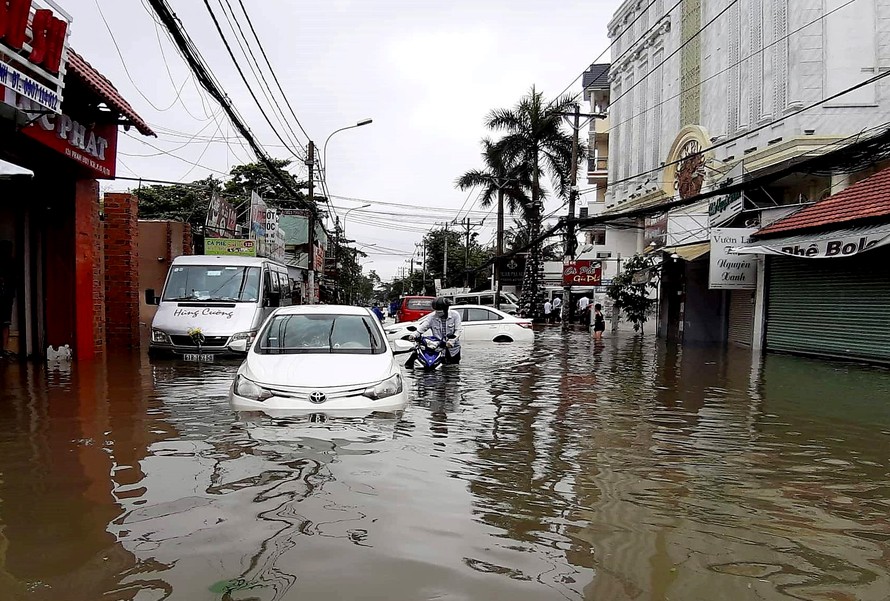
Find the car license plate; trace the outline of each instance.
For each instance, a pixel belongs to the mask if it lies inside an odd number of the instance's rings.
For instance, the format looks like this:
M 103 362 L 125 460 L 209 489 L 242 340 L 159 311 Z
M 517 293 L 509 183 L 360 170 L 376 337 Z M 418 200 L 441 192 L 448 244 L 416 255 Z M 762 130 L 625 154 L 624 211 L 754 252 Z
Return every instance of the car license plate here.
M 214 362 L 214 354 L 187 354 L 183 355 L 184 361 L 207 362 Z

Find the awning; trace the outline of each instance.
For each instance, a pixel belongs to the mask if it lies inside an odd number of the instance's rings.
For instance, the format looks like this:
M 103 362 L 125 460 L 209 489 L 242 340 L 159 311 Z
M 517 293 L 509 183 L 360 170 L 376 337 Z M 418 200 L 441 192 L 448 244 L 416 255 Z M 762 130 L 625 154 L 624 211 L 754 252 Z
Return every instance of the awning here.
M 664 252 L 670 255 L 676 254 L 681 258 L 687 261 L 692 261 L 697 259 L 710 252 L 710 242 L 703 242 L 694 244 L 680 246 L 668 247 L 661 249 Z
M 22 167 L 6 161 L 0 160 L 0 178 L 4 179 L 8 179 L 12 177 L 21 176 L 33 177 L 34 173 L 29 169 Z
M 848 257 L 890 244 L 890 222 L 881 224 L 839 229 L 826 232 L 822 232 L 762 240 L 748 245 L 729 249 L 730 254 L 750 254 L 781 255 L 812 259 Z

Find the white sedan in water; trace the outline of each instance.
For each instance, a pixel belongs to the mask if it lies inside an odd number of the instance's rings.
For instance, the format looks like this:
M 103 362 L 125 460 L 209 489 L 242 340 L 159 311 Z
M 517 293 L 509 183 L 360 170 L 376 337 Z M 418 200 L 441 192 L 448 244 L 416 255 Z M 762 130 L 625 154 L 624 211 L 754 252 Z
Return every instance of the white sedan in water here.
M 459 313 L 462 321 L 463 333 L 461 340 L 462 344 L 476 341 L 503 342 L 512 342 L 531 341 L 535 338 L 531 320 L 510 315 L 492 307 L 477 305 L 455 305 L 450 308 Z M 419 321 L 407 322 L 385 326 L 386 336 L 390 341 L 407 340 L 412 332 L 416 331 Z
M 294 411 L 298 413 L 330 413 L 364 411 L 392 412 L 406 407 L 407 399 L 399 366 L 377 317 L 367 309 L 347 306 L 325 305 L 302 305 L 277 309 L 265 322 L 238 371 L 230 390 L 230 402 L 237 411 Z M 245 341 L 236 341 L 233 345 L 245 345 Z

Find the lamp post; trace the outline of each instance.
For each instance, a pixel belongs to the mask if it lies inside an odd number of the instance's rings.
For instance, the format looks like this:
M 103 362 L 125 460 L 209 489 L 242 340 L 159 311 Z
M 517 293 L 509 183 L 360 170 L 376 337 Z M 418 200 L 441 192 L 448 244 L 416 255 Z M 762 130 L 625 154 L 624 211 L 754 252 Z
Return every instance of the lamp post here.
M 359 120 L 356 124 L 340 128 L 332 132 L 327 138 L 323 146 L 323 161 L 322 165 L 325 172 L 325 183 L 327 172 L 326 151 L 327 145 L 332 136 L 339 132 L 349 129 L 355 128 L 370 124 L 374 121 L 370 118 Z

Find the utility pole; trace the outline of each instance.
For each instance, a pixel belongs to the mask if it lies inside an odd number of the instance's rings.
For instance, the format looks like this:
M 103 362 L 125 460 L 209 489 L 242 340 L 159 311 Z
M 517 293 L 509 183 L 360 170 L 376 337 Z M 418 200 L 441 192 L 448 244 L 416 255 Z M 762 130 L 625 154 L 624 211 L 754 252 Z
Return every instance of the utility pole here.
M 577 189 L 577 172 L 580 120 L 580 104 L 575 104 L 574 110 L 571 163 L 571 168 L 568 211 L 568 219 L 566 225 L 566 233 L 565 252 L 568 260 L 574 260 L 577 241 L 576 237 L 574 220 Z M 568 327 L 573 311 L 573 306 L 570 302 L 571 285 L 564 282 L 562 310 L 561 314 L 563 327 Z
M 308 221 L 308 263 L 310 278 L 309 304 L 314 304 L 317 274 L 315 272 L 315 210 L 310 210 Z M 315 143 L 309 140 L 306 163 L 308 170 L 308 200 L 311 206 L 315 208 L 314 191 Z
M 504 193 L 503 188 L 506 182 L 499 181 L 498 186 L 497 226 L 496 239 L 496 259 L 494 265 L 494 275 L 496 284 L 495 299 L 495 308 L 500 309 L 500 304 L 502 287 L 501 278 L 501 258 L 504 253 Z
M 426 252 L 426 237 L 424 237 L 422 244 L 423 251 L 422 252 L 422 270 L 423 294 L 426 294 L 426 279 L 427 275 Z
M 443 278 L 442 285 L 444 288 L 448 288 L 447 276 L 448 256 L 448 228 L 449 224 L 447 221 L 444 226 L 444 249 L 443 272 Z

